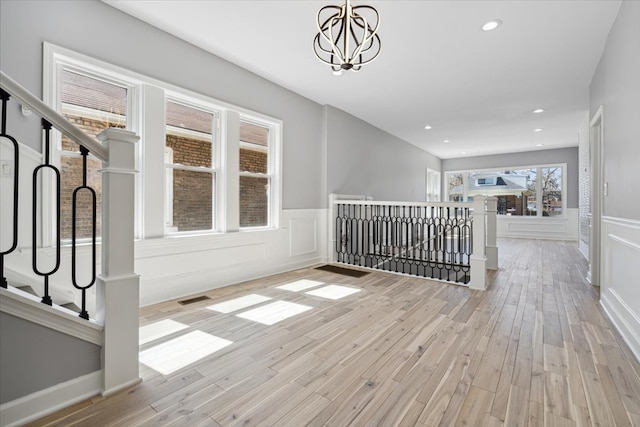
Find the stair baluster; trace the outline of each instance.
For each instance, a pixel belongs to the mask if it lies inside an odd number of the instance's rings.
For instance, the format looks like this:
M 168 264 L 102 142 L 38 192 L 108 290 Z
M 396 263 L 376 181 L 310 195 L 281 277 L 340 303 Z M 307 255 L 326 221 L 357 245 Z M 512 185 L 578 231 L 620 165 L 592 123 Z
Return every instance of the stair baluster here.
M 2 113 L 0 127 L 0 138 L 5 138 L 9 140 L 13 147 L 13 174 L 12 221 L 12 238 L 10 247 L 5 250 L 0 250 L 0 271 L 2 278 L 0 281 L 0 287 L 7 288 L 8 284 L 6 277 L 4 275 L 4 256 L 14 251 L 17 247 L 18 235 L 18 189 L 19 157 L 19 147 L 16 139 L 6 133 L 7 111 L 7 103 L 10 98 L 9 93 L 0 88 L 0 96 L 2 104 Z
M 86 309 L 86 290 L 94 285 L 96 278 L 96 241 L 97 199 L 95 190 L 87 185 L 87 157 L 90 151 L 83 146 L 80 146 L 80 151 L 83 159 L 82 170 L 82 185 L 77 187 L 73 192 L 72 219 L 72 282 L 74 287 L 82 291 L 82 306 L 79 316 L 85 319 L 89 319 L 89 315 Z M 88 192 L 91 198 L 91 210 L 92 214 L 91 218 L 92 228 L 92 264 L 91 275 L 89 283 L 83 286 L 78 284 L 77 275 L 76 262 L 77 256 L 76 252 L 77 248 L 76 240 L 78 196 L 83 191 Z
M 52 300 L 49 294 L 49 276 L 53 274 L 59 269 L 60 263 L 60 210 L 61 190 L 60 173 L 57 167 L 50 164 L 50 135 L 52 125 L 46 120 L 42 118 L 42 126 L 45 133 L 44 156 L 44 163 L 35 168 L 33 174 L 33 196 L 32 201 L 33 205 L 32 218 L 32 245 L 33 250 L 32 255 L 32 267 L 34 272 L 38 275 L 44 277 L 44 293 L 41 302 L 48 305 L 52 305 Z M 37 238 L 38 234 L 37 226 L 38 222 L 38 213 L 37 209 L 38 203 L 38 180 L 40 172 L 48 170 L 53 172 L 55 180 L 55 189 L 54 194 L 56 210 L 55 215 L 56 229 L 54 242 L 56 253 L 55 265 L 49 271 L 41 271 L 38 266 Z

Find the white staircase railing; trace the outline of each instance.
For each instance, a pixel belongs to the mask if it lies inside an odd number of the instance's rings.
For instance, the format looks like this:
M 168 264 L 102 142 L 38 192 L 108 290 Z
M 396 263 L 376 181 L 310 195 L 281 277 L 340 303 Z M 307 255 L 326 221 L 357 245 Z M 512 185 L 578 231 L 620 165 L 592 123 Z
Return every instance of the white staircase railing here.
M 363 197 L 351 197 L 332 194 L 330 200 L 328 261 L 428 278 L 466 285 L 473 289 L 486 290 L 487 282 L 486 269 L 498 269 L 498 255 L 496 243 L 496 197 L 475 196 L 473 203 L 393 202 L 368 200 Z
M 134 270 L 134 212 L 135 145 L 140 138 L 132 132 L 119 129 L 106 129 L 97 136 L 98 140 L 89 136 L 0 70 L 0 88 L 12 98 L 41 117 L 56 129 L 87 150 L 102 162 L 102 229 L 100 238 L 101 252 L 100 271 L 96 271 L 96 313 L 90 321 L 102 325 L 102 394 L 108 395 L 139 382 L 138 361 L 138 335 L 139 279 Z M 10 267 L 13 249 L 7 246 L 1 256 L 4 266 Z M 17 212 L 17 201 L 13 216 L 15 221 L 26 219 L 30 221 L 28 212 Z M 2 193 L 2 205 L 12 206 L 12 195 Z M 17 227 L 4 227 L 1 234 L 8 236 L 17 232 Z M 19 182 L 19 191 L 31 191 L 32 183 Z M 15 139 L 6 135 L 4 123 L 1 136 L 10 141 Z M 3 101 L 3 124 L 6 120 L 6 101 Z M 15 165 L 17 169 L 19 154 L 15 143 Z M 18 175 L 17 170 L 13 177 L 17 183 Z M 30 248 L 34 253 L 42 248 Z M 12 178 L 3 176 L 3 180 Z

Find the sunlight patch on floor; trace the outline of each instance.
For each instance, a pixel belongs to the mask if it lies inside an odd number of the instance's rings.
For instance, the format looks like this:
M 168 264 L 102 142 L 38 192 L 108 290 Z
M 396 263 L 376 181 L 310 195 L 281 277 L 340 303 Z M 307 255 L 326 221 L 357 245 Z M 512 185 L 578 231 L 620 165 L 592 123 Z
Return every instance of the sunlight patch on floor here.
M 294 303 L 283 301 L 278 301 L 238 314 L 236 316 L 267 325 L 272 325 L 288 318 L 312 309 L 312 307 Z
M 207 309 L 218 312 L 223 313 L 230 313 L 234 311 L 242 309 L 267 301 L 272 299 L 269 297 L 254 294 L 244 296 L 217 304 L 206 307 Z
M 146 325 L 139 328 L 139 344 L 141 345 L 158 339 L 182 330 L 188 328 L 188 326 L 170 319 L 166 319 L 161 321 Z
M 158 372 L 164 375 L 168 375 L 197 361 L 233 343 L 234 342 L 224 339 L 196 330 L 169 341 L 158 345 L 147 350 L 140 352 L 139 359 L 141 363 Z
M 281 289 L 296 292 L 308 289 L 319 286 L 323 285 L 326 283 L 307 279 L 300 279 L 302 280 L 295 281 L 281 286 L 277 286 L 277 289 Z
M 361 291 L 361 289 L 354 288 L 336 285 L 329 285 L 324 287 L 307 292 L 306 294 L 328 299 L 337 300 Z

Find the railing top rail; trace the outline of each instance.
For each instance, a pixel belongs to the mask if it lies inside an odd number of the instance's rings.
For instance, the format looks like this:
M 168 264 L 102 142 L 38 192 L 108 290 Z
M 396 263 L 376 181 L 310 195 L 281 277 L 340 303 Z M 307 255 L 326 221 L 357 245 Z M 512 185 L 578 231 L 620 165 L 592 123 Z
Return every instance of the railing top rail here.
M 412 202 L 390 201 L 377 201 L 355 200 L 335 200 L 332 204 L 353 205 L 382 206 L 417 207 L 441 207 L 464 208 L 473 208 L 473 202 Z
M 62 115 L 36 97 L 2 71 L 0 71 L 0 87 L 20 102 L 20 103 L 51 123 L 54 128 L 70 138 L 75 142 L 87 148 L 94 156 L 103 161 L 108 161 L 108 153 L 106 148 L 99 142 L 95 139 L 89 136 L 70 122 Z

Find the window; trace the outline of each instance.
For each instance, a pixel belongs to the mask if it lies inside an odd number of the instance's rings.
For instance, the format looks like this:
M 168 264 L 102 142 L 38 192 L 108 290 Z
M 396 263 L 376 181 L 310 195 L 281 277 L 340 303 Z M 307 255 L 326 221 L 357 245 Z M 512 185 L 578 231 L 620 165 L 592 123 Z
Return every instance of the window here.
M 559 216 L 563 214 L 562 195 L 562 167 L 552 167 L 550 168 L 542 168 L 541 171 L 542 202 L 543 216 Z
M 240 213 L 239 224 L 241 228 L 254 227 L 263 227 L 269 225 L 269 206 L 271 186 L 271 173 L 269 163 L 269 142 L 270 132 L 269 128 L 263 125 L 246 121 L 240 121 L 240 134 L 239 157 Z
M 497 196 L 497 209 L 499 215 L 512 216 L 562 216 L 564 209 L 563 192 L 564 184 L 562 179 L 565 165 L 555 165 L 554 166 L 536 167 L 460 172 L 447 172 L 447 197 L 449 201 L 472 201 L 473 195 Z
M 126 85 L 90 75 L 90 73 L 78 71 L 70 67 L 64 67 L 59 71 L 60 99 L 60 111 L 64 116 L 87 134 L 94 137 L 102 130 L 109 127 L 123 128 L 127 127 L 127 109 L 130 92 Z M 70 240 L 72 236 L 72 196 L 74 189 L 82 184 L 82 157 L 77 144 L 63 135 L 60 142 L 61 200 L 61 239 Z M 92 201 L 88 192 L 78 191 L 76 235 L 79 239 L 92 237 L 92 221 L 89 207 Z M 96 199 L 97 211 L 96 215 L 97 227 L 96 234 L 100 236 L 101 220 L 101 176 L 99 172 L 101 162 L 89 154 L 87 161 L 87 184 L 96 191 Z
M 167 232 L 215 230 L 214 209 L 216 173 L 216 155 L 214 133 L 218 114 L 189 106 L 170 100 L 166 104 L 165 159 L 165 228 Z
M 440 191 L 441 185 L 441 175 L 440 171 L 432 170 L 434 169 L 427 168 L 426 187 L 426 202 L 441 202 L 441 195 Z
M 478 186 L 485 185 L 494 185 L 496 184 L 496 180 L 495 177 L 485 178 L 487 177 L 483 178 L 477 178 L 476 182 Z
M 278 227 L 281 205 L 281 169 L 282 121 L 222 102 L 194 92 L 87 57 L 66 49 L 44 43 L 44 101 L 92 136 L 109 127 L 124 128 L 138 133 L 143 138 L 136 146 L 136 234 L 140 237 L 158 237 L 168 234 L 198 234 Z M 55 145 L 51 162 L 61 166 L 62 180 L 62 237 L 71 238 L 71 193 L 81 181 L 81 156 L 77 145 L 62 137 Z M 89 155 L 89 183 L 96 191 L 100 211 L 101 162 Z M 82 217 L 77 227 L 80 237 L 90 237 L 91 228 L 89 218 Z M 43 235 L 52 236 L 52 221 L 47 220 L 43 226 Z M 49 202 L 47 218 L 53 210 L 53 197 L 48 196 Z M 87 204 L 90 200 L 81 200 L 81 204 Z

